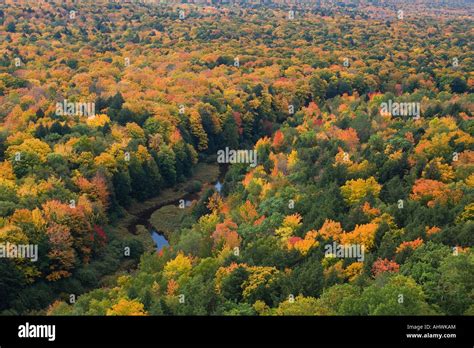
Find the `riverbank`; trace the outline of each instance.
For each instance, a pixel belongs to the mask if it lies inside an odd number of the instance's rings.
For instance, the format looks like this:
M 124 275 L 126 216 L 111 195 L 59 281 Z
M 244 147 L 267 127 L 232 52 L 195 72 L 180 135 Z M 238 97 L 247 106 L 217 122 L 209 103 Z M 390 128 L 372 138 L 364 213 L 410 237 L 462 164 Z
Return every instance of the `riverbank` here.
M 201 197 L 202 193 L 214 185 L 214 184 L 222 175 L 220 167 L 216 164 L 198 163 L 194 168 L 193 175 L 184 182 L 180 183 L 173 187 L 165 189 L 155 197 L 143 202 L 134 202 L 127 210 L 124 217 L 114 224 L 114 229 L 118 234 L 119 239 L 121 235 L 125 238 L 129 238 L 131 234 L 137 237 L 144 245 L 146 250 L 150 250 L 152 240 L 149 231 L 153 227 L 149 220 L 153 214 L 165 206 L 169 213 L 170 206 L 178 207 L 180 199 L 190 201 L 197 200 Z M 201 188 L 199 192 L 189 193 L 187 187 L 191 184 L 196 181 L 201 183 Z M 174 221 L 176 221 L 176 216 L 185 213 L 190 208 L 178 209 L 174 215 Z M 165 231 L 168 235 L 169 230 Z
M 142 202 L 135 202 L 125 211 L 125 215 L 113 224 L 105 228 L 109 235 L 113 235 L 113 239 L 124 241 L 137 240 L 144 246 L 144 252 L 152 252 L 156 251 L 156 245 L 151 233 L 153 229 L 159 234 L 164 234 L 167 240 L 172 240 L 171 231 L 167 230 L 166 232 L 154 227 L 150 221 L 152 215 L 155 213 L 155 226 L 157 223 L 156 215 L 162 213 L 161 209 L 170 210 L 170 206 L 176 207 L 172 219 L 168 215 L 166 223 L 171 223 L 176 224 L 176 221 L 181 221 L 182 214 L 189 212 L 191 208 L 178 209 L 177 205 L 180 199 L 186 200 L 191 197 L 198 200 L 205 191 L 211 187 L 213 187 L 215 182 L 223 177 L 225 171 L 216 164 L 198 163 L 194 168 L 193 175 L 183 182 L 178 184 L 171 188 L 164 189 L 155 197 Z M 111 274 L 103 276 L 100 282 L 100 286 L 111 286 L 120 275 L 134 271 L 134 264 L 130 261 L 124 260 L 120 265 L 116 271 Z M 200 191 L 191 194 L 186 190 L 188 185 L 198 180 L 202 184 Z M 179 229 L 180 226 L 176 226 L 175 230 Z

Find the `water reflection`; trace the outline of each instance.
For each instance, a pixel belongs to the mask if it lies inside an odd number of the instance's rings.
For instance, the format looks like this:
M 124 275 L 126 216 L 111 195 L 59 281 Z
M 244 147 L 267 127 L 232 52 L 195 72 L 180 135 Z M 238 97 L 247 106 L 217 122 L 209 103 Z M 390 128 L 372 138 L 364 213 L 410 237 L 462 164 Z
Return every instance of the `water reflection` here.
M 157 232 L 153 230 L 151 233 L 152 238 L 155 243 L 157 252 L 158 251 L 161 251 L 165 246 L 169 246 L 169 243 L 163 235 L 158 233 Z

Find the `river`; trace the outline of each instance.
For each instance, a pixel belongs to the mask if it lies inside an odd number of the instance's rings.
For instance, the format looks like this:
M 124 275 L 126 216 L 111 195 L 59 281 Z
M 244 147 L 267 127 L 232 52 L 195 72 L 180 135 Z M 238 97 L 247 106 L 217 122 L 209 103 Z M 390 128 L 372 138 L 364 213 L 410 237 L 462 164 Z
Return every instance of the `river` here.
M 228 165 L 220 165 L 217 180 L 202 183 L 202 188 L 200 192 L 196 193 L 184 193 L 175 195 L 173 198 L 161 201 L 134 214 L 137 217 L 127 226 L 130 233 L 137 234 L 137 225 L 143 225 L 148 230 L 155 245 L 157 251 L 161 251 L 165 247 L 170 245 L 164 233 L 155 229 L 150 220 L 151 215 L 156 211 L 166 206 L 173 205 L 177 206 L 183 200 L 188 203 L 199 200 L 204 192 L 210 187 L 220 191 L 223 184 L 225 175 L 228 169 Z M 195 179 L 191 178 L 183 185 L 190 183 Z

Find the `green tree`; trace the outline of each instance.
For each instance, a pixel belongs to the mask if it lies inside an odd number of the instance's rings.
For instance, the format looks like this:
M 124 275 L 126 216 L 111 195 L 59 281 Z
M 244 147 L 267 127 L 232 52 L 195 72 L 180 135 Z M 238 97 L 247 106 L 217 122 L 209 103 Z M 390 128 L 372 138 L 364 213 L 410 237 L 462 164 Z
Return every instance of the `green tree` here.
M 162 175 L 164 180 L 164 184 L 166 187 L 170 187 L 174 185 L 177 180 L 176 163 L 176 158 L 175 154 L 171 148 L 166 145 L 162 145 L 157 153 L 152 150 L 152 154 L 156 159 L 160 172 Z
M 421 286 L 416 283 L 412 278 L 399 275 L 390 276 L 385 274 L 377 278 L 373 284 L 364 289 L 360 297 L 350 302 L 346 299 L 341 306 L 341 310 L 348 314 L 357 315 L 432 315 L 436 313 L 429 305 L 426 301 L 426 297 Z

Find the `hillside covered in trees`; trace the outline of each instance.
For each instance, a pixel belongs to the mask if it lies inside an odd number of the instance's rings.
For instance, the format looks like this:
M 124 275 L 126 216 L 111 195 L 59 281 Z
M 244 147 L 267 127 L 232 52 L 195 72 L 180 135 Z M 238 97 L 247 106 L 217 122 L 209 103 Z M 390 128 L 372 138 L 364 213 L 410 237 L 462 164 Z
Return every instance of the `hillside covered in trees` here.
M 0 310 L 1 314 L 113 315 L 474 315 L 474 124 L 473 23 L 472 10 L 448 9 L 444 12 L 407 6 L 367 7 L 204 6 L 113 3 L 58 4 L 50 1 L 40 6 L 26 2 L 18 5 L 0 5 L 0 245 L 37 245 L 38 260 L 0 257 Z M 130 208 L 188 181 L 199 162 L 216 164 L 220 149 L 256 150 L 257 166 L 240 163 L 227 166 L 222 190 L 207 188 L 172 234 L 169 246 L 158 252 L 149 251 L 135 234 L 117 233 Z M 356 245 L 363 255 L 345 257 L 326 251 L 334 245 Z

